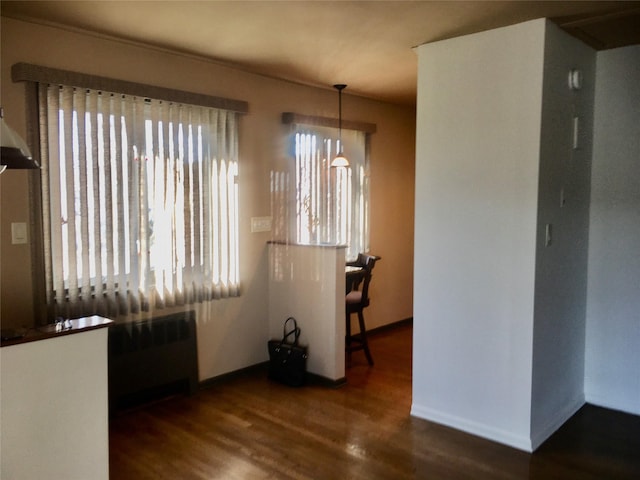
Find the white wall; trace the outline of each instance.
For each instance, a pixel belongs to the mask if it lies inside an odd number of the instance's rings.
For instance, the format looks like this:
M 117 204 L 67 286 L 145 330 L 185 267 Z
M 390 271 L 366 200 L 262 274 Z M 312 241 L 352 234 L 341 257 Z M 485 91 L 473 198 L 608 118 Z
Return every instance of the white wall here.
M 412 414 L 521 448 L 530 450 L 530 414 L 538 172 L 545 21 L 541 20 L 421 46 L 417 49 L 419 60 L 418 82 L 414 278 L 414 353 Z
M 589 246 L 589 269 L 586 341 L 585 386 L 586 400 L 591 403 L 640 415 L 640 86 L 640 46 L 629 47 L 599 52 L 597 58 L 595 109 L 595 127 L 591 199 Z
M 548 22 L 545 39 L 544 79 L 539 187 L 534 330 L 533 352 L 531 434 L 534 449 L 584 404 L 583 377 L 588 242 L 589 196 L 595 67 L 595 51 Z M 582 71 L 582 88 L 578 90 L 569 89 L 568 74 L 573 68 Z M 577 148 L 573 148 L 573 117 L 579 118 L 579 140 Z M 551 245 L 545 246 L 545 227 L 551 225 Z

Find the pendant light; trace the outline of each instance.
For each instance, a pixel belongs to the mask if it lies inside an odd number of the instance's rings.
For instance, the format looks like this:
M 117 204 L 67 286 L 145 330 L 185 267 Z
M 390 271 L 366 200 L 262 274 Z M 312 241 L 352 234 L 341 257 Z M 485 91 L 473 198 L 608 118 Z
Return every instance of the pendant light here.
M 348 167 L 349 163 L 348 159 L 344 155 L 343 150 L 343 146 L 341 134 L 342 126 L 342 104 L 341 100 L 342 90 L 348 85 L 344 84 L 335 84 L 334 87 L 338 90 L 339 102 L 339 147 L 340 149 L 336 157 L 331 161 L 331 167 Z
M 2 110 L 0 107 L 0 138 L 1 142 L 0 155 L 0 174 L 6 169 L 35 169 L 39 168 L 38 163 L 32 159 L 32 155 L 23 139 L 10 127 L 5 123 Z

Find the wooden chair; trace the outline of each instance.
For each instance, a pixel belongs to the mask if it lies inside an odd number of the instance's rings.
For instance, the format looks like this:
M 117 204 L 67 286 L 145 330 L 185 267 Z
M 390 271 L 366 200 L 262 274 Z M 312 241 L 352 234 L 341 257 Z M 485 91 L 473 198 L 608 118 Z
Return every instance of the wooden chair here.
M 362 270 L 359 276 L 352 280 L 352 289 L 347 293 L 345 302 L 346 320 L 346 326 L 345 349 L 350 358 L 351 352 L 359 350 L 364 350 L 369 366 L 374 364 L 368 345 L 367 335 L 363 311 L 370 304 L 369 297 L 369 288 L 372 277 L 372 271 L 376 262 L 381 257 L 359 253 L 357 261 L 353 262 L 348 262 L 347 265 L 361 267 Z M 351 314 L 357 313 L 359 328 L 359 332 L 353 335 L 351 331 Z

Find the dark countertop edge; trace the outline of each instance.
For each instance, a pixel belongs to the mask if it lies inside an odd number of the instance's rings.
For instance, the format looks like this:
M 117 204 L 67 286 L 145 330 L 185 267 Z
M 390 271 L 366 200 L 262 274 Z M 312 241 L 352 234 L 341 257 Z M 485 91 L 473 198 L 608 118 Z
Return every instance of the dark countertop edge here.
M 6 340 L 2 340 L 0 346 L 4 347 L 16 345 L 53 338 L 81 333 L 89 331 L 108 327 L 115 322 L 112 320 L 95 315 L 94 316 L 84 317 L 70 320 L 72 327 L 57 332 L 55 324 L 51 324 L 31 329 L 26 332 L 22 337 Z
M 343 244 L 302 244 L 293 242 L 279 241 L 275 240 L 267 241 L 267 245 L 268 244 L 299 247 L 316 248 L 327 248 L 334 249 L 347 248 L 347 245 Z

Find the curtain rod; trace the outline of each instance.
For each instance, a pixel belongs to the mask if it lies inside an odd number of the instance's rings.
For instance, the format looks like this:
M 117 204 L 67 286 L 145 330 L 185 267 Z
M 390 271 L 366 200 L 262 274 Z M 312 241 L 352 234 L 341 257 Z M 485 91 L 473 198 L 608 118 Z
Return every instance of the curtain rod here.
M 306 115 L 290 112 L 284 112 L 282 115 L 282 124 L 300 124 L 339 128 L 339 119 L 335 118 L 316 116 Z M 342 118 L 342 128 L 345 129 L 359 131 L 370 134 L 376 133 L 377 129 L 376 124 L 356 121 L 349 121 Z
M 17 82 L 32 82 L 56 84 L 96 90 L 101 90 L 129 95 L 221 109 L 232 111 L 242 114 L 248 113 L 248 103 L 244 101 L 225 98 L 149 85 L 71 71 L 57 69 L 25 63 L 17 63 L 12 66 L 12 81 Z

